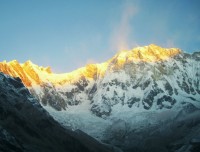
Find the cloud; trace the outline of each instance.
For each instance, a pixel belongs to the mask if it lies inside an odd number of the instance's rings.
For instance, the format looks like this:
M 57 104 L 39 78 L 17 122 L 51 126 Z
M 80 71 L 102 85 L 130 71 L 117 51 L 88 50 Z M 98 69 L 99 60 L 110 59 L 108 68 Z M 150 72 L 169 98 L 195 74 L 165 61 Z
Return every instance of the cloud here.
M 166 42 L 166 47 L 172 48 L 176 47 L 175 42 L 176 41 L 172 39 L 168 39 Z
M 92 59 L 88 59 L 86 62 L 86 64 L 95 64 L 99 62 L 97 61 L 95 61 L 97 60 L 90 58 Z
M 111 37 L 111 50 L 120 51 L 118 50 L 130 49 L 131 46 L 129 45 L 137 45 L 137 43 L 136 41 L 132 39 L 131 41 L 129 40 L 130 34 L 131 34 L 133 30 L 133 26 L 131 26 L 131 22 L 133 18 L 138 11 L 138 8 L 132 4 L 128 3 L 125 3 L 122 14 L 121 18 L 118 25 L 116 26 L 115 27 L 113 33 Z

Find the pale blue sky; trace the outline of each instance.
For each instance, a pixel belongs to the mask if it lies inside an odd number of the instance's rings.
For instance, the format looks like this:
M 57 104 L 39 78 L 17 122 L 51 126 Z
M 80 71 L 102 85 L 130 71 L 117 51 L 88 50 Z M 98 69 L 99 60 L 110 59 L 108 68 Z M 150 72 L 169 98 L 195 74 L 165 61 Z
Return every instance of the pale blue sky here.
M 68 72 L 89 63 L 103 62 L 110 58 L 120 49 L 130 49 L 136 46 L 142 46 L 154 43 L 163 47 L 177 47 L 187 52 L 191 52 L 200 50 L 200 1 L 198 0 L 111 0 L 0 0 L 0 61 L 17 59 L 20 63 L 30 59 L 35 63 L 42 66 L 51 66 L 54 72 Z

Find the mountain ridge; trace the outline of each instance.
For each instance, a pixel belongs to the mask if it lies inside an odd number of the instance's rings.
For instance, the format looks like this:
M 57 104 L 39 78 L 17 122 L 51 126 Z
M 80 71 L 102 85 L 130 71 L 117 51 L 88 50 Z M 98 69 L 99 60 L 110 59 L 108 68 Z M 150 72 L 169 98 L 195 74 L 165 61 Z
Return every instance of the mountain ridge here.
M 53 73 L 52 72 L 50 67 L 45 67 L 39 66 L 33 63 L 29 60 L 23 63 L 19 63 L 17 60 L 13 60 L 9 62 L 4 61 L 0 63 L 0 71 L 1 71 L 14 77 L 20 77 L 25 85 L 25 86 L 30 87 L 33 85 L 38 85 L 42 83 L 39 77 L 49 77 L 48 80 L 55 83 L 55 79 L 58 79 L 58 83 L 63 81 L 69 81 L 74 79 L 74 76 L 80 75 L 82 74 L 88 78 L 96 79 L 95 78 L 95 76 L 102 77 L 103 77 L 106 72 L 111 64 L 115 64 L 119 67 L 116 68 L 122 68 L 123 64 L 126 62 L 154 62 L 162 60 L 166 60 L 176 55 L 181 53 L 181 50 L 176 48 L 169 48 L 171 49 L 162 48 L 153 44 L 151 44 L 151 45 L 143 47 L 138 47 L 131 50 L 127 51 L 126 50 L 118 52 L 114 57 L 105 62 L 98 64 L 89 64 L 84 67 L 78 69 L 68 73 L 57 74 Z M 32 79 L 35 83 L 36 84 L 32 84 L 30 80 L 28 80 L 28 78 Z M 28 73 L 28 76 L 25 74 L 24 73 Z M 63 77 L 65 77 L 65 80 L 64 79 Z
M 72 100 L 79 103 L 85 99 L 91 99 L 96 96 L 95 100 L 102 101 L 96 93 L 97 86 L 105 85 L 104 83 L 110 83 L 111 79 L 113 79 L 115 79 L 111 81 L 123 81 L 123 85 L 126 86 L 125 81 L 133 81 L 128 84 L 134 84 L 133 89 L 140 86 L 143 91 L 145 84 L 147 88 L 149 84 L 156 84 L 159 79 L 169 79 L 162 76 L 168 75 L 172 75 L 173 71 L 179 73 L 180 71 L 184 72 L 184 65 L 188 65 L 192 60 L 192 64 L 197 64 L 199 59 L 198 53 L 190 54 L 183 53 L 180 49 L 175 48 L 171 48 L 167 49 L 151 44 L 151 45 L 142 47 L 138 47 L 133 49 L 129 51 L 122 51 L 118 53 L 113 57 L 107 61 L 103 63 L 99 64 L 90 64 L 69 73 L 57 74 L 52 73 L 50 67 L 45 68 L 34 64 L 30 61 L 28 61 L 22 64 L 15 60 L 8 62 L 0 62 L 0 71 L 1 71 L 14 77 L 19 77 L 22 81 L 37 98 L 41 101 L 45 93 L 44 93 L 46 89 L 51 88 L 54 94 L 59 94 L 59 101 L 61 100 L 66 107 L 65 101 L 75 95 L 80 94 L 82 95 L 75 97 L 74 96 Z M 191 82 L 189 82 L 184 84 L 186 91 Z M 172 88 L 168 80 L 166 82 L 168 89 Z M 137 85 L 143 78 L 144 84 Z M 59 90 L 66 92 L 67 93 L 59 93 Z M 195 71 L 194 65 L 190 65 L 193 69 Z M 161 89 L 159 92 L 163 92 L 165 90 Z M 195 92 L 199 92 L 198 87 Z M 121 78 L 117 76 L 121 74 Z M 122 94 L 120 98 L 124 98 Z M 112 78 L 111 75 L 116 75 Z M 179 82 L 178 86 L 182 85 Z M 184 75 L 188 75 L 185 72 Z M 122 80 L 124 76 L 125 80 Z M 159 88 L 156 85 L 155 88 Z M 195 68 L 199 68 L 198 66 Z M 121 91 L 125 93 L 127 92 Z M 198 71 L 197 74 L 198 77 Z M 197 83 L 198 86 L 198 80 Z
M 22 81 L 29 89 L 32 94 L 44 105 L 49 105 L 53 107 L 57 110 L 66 110 L 67 106 L 77 105 L 87 101 L 91 101 L 91 112 L 100 117 L 109 116 L 112 110 L 112 107 L 118 104 L 128 105 L 131 109 L 132 105 L 142 106 L 145 109 L 153 109 L 172 108 L 181 97 L 188 96 L 189 100 L 194 101 L 199 100 L 200 84 L 199 62 L 200 58 L 199 53 L 187 54 L 176 48 L 162 48 L 153 44 L 142 47 L 138 47 L 128 51 L 122 51 L 118 53 L 112 58 L 105 62 L 100 64 L 90 64 L 69 73 L 57 74 L 52 73 L 49 66 L 45 68 L 34 64 L 30 60 L 22 64 L 15 60 L 7 63 L 2 61 L 0 64 L 0 71 L 1 71 L 14 77 L 19 77 Z
M 80 152 L 84 151 L 91 152 L 99 152 L 106 151 L 108 152 L 115 151 L 110 148 L 98 142 L 86 134 L 79 131 L 74 132 L 68 129 L 66 129 L 53 119 L 46 110 L 44 110 L 37 100 L 32 96 L 28 90 L 22 83 L 20 79 L 11 77 L 0 72 L 0 136 L 0 151 L 19 152 L 58 152 Z
M 73 130 L 79 129 L 99 140 L 110 144 L 122 147 L 123 150 L 129 148 L 134 152 L 134 148 L 138 148 L 142 151 L 149 148 L 148 142 L 161 141 L 163 146 L 156 145 L 157 151 L 169 151 L 163 147 L 171 146 L 170 150 L 179 149 L 192 146 L 188 142 L 198 131 L 199 125 L 199 121 L 200 97 L 200 52 L 195 52 L 191 54 L 185 53 L 179 49 L 166 49 L 153 45 L 149 46 L 141 47 L 128 51 L 121 51 L 105 63 L 88 65 L 73 72 L 68 74 L 54 74 L 44 68 L 34 65 L 29 62 L 25 64 L 27 68 L 22 69 L 23 64 L 19 64 L 15 61 L 12 62 L 19 66 L 8 67 L 7 64 L 0 63 L 0 70 L 5 70 L 12 75 L 19 76 L 22 81 L 29 80 L 28 87 L 29 91 L 52 116 L 62 125 Z M 172 141 L 165 141 L 174 137 L 176 133 L 175 141 L 179 141 L 183 144 L 181 145 Z M 183 135 L 187 135 L 187 137 L 182 140 Z M 141 146 L 139 143 L 143 144 L 148 146 Z M 145 151 L 156 151 L 151 149 Z M 141 51 L 139 56 L 138 50 Z

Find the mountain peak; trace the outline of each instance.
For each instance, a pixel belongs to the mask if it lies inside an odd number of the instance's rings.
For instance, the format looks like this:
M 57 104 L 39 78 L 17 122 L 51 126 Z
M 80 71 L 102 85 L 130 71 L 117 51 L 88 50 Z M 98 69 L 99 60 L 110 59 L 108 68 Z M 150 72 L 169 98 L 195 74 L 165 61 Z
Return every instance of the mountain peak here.
M 146 47 L 157 48 L 161 48 L 161 47 L 155 44 L 151 44 Z
M 13 60 L 7 63 L 11 64 L 18 64 L 20 63 L 16 60 Z
M 33 63 L 32 64 L 31 60 L 27 60 L 24 64 L 28 65 L 32 65 Z
M 181 53 L 181 50 L 177 48 L 163 48 L 154 44 L 150 44 L 150 45 L 142 47 L 137 47 L 129 51 L 121 51 L 113 58 L 117 59 L 120 64 L 120 65 L 126 62 L 156 62 L 169 59 L 172 57 Z
M 6 63 L 7 62 L 0 62 L 0 71 L 1 71 L 14 77 L 20 77 L 25 85 L 29 87 L 30 86 L 41 84 L 43 82 L 49 82 L 49 81 L 55 84 L 55 85 L 58 84 L 70 82 L 78 80 L 81 76 L 84 76 L 88 78 L 95 79 L 98 77 L 103 77 L 106 72 L 111 68 L 117 69 L 121 69 L 125 63 L 140 62 L 155 62 L 159 61 L 166 60 L 180 53 L 181 53 L 180 49 L 174 48 L 163 48 L 158 46 L 154 44 L 150 44 L 149 46 L 139 47 L 133 49 L 128 51 L 128 50 L 121 51 L 118 53 L 112 58 L 106 62 L 99 64 L 95 64 L 87 65 L 87 66 L 76 70 L 70 73 L 59 74 L 55 74 L 51 72 L 51 68 L 49 67 L 42 67 L 37 65 L 33 63 L 29 60 L 22 64 L 21 64 L 16 60 L 11 61 Z
M 137 55 L 138 55 L 139 58 L 143 60 L 141 61 L 153 62 L 163 60 L 169 59 L 170 58 L 181 53 L 181 50 L 177 48 L 163 48 L 154 44 L 150 44 L 149 46 L 139 47 L 132 50 Z

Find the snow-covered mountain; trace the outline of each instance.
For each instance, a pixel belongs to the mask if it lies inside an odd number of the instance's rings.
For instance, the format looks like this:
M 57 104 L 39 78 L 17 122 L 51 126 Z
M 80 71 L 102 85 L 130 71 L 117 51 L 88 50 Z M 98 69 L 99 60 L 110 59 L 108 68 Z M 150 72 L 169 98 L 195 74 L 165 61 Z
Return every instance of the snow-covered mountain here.
M 44 110 L 37 100 L 29 93 L 28 89 L 24 86 L 19 78 L 13 78 L 0 72 L 0 151 L 3 152 L 59 152 L 80 152 L 84 151 L 89 152 L 100 152 L 104 151 L 110 152 L 114 150 L 98 142 L 81 131 L 77 131 L 73 132 L 70 130 L 64 128 L 50 116 L 46 110 Z
M 112 59 L 100 64 L 90 64 L 84 67 L 70 73 L 60 74 L 54 74 L 49 67 L 46 68 L 40 67 L 28 61 L 22 64 L 18 63 L 16 60 L 9 62 L 4 61 L 0 63 L 0 71 L 15 77 L 19 77 L 28 88 L 32 94 L 38 99 L 43 107 L 48 110 L 51 115 L 62 124 L 73 129 L 80 129 L 100 140 L 121 146 L 128 145 L 133 145 L 125 142 L 130 142 L 133 137 L 126 134 L 136 134 L 132 132 L 134 129 L 139 132 L 148 126 L 151 128 L 171 120 L 177 120 L 183 115 L 184 111 L 189 111 L 192 113 L 200 108 L 200 52 L 195 52 L 191 54 L 185 53 L 179 49 L 175 48 L 164 48 L 151 44 L 150 46 L 138 47 L 131 50 L 118 52 Z
M 105 63 L 97 64 L 91 64 L 70 73 L 62 74 L 56 74 L 52 73 L 50 67 L 45 68 L 37 66 L 30 61 L 28 61 L 23 64 L 18 63 L 18 61 L 14 60 L 10 62 L 5 61 L 0 63 L 0 71 L 1 71 L 14 77 L 19 77 L 32 93 L 34 95 L 40 100 L 43 105 L 49 105 L 58 110 L 64 110 L 68 107 L 80 104 L 88 100 L 91 102 L 91 111 L 99 117 L 109 116 L 114 106 L 119 104 L 123 106 L 134 107 L 138 107 L 146 109 L 170 109 L 179 101 L 195 102 L 200 100 L 200 53 L 198 52 L 191 54 L 184 53 L 179 49 L 174 48 L 166 49 L 152 44 L 144 47 L 139 47 L 129 51 L 122 51 L 118 53 L 112 58 Z

